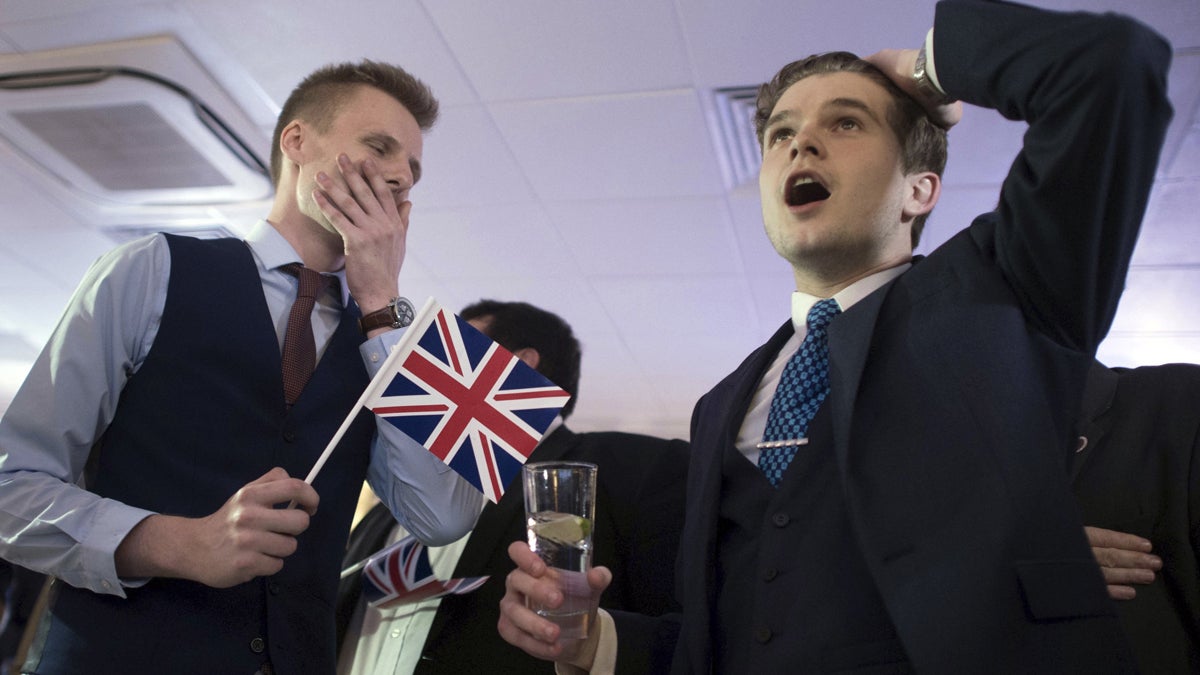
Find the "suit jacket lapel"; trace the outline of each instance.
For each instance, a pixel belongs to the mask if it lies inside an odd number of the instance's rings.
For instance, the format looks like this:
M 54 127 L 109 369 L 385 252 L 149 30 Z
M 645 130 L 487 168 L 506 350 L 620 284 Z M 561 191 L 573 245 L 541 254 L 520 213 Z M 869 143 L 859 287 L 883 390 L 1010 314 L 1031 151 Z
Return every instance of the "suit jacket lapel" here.
M 687 511 L 683 538 L 680 544 L 680 557 L 703 563 L 680 568 L 682 576 L 676 584 L 682 589 L 685 616 L 683 632 L 680 637 L 687 646 L 689 661 L 697 667 L 711 663 L 710 626 L 711 608 L 715 600 L 715 588 L 708 576 L 715 567 L 716 543 L 724 455 L 735 445 L 737 435 L 756 388 L 764 372 L 794 332 L 790 319 L 761 347 L 753 354 L 725 381 L 711 395 L 704 408 L 721 419 L 711 422 L 712 431 L 705 437 L 693 438 L 688 480 Z
M 871 293 L 834 319 L 829 327 L 830 367 L 830 395 L 828 401 L 834 434 L 835 447 L 840 467 L 846 466 L 854 403 L 881 306 L 893 282 Z
M 1069 476 L 1073 483 L 1082 467 L 1094 453 L 1109 430 L 1112 422 L 1107 413 L 1115 397 L 1119 378 L 1118 374 L 1096 361 L 1089 371 L 1082 409 L 1079 445 L 1069 460 Z

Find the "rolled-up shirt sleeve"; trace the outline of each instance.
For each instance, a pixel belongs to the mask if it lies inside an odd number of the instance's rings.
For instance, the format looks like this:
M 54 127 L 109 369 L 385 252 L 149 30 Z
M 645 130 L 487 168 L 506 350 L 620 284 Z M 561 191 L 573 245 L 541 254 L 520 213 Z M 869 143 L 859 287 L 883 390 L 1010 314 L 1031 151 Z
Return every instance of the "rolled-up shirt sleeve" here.
M 101 593 L 124 595 L 122 588 L 141 585 L 144 580 L 122 582 L 115 571 L 114 551 L 130 530 L 151 513 L 86 491 L 81 484 L 85 464 L 93 446 L 113 419 L 122 388 L 144 359 L 155 336 L 164 306 L 170 256 L 163 237 L 155 236 L 128 243 L 103 256 L 88 270 L 48 341 L 0 422 L 0 555 L 16 564 L 55 576 L 72 585 Z

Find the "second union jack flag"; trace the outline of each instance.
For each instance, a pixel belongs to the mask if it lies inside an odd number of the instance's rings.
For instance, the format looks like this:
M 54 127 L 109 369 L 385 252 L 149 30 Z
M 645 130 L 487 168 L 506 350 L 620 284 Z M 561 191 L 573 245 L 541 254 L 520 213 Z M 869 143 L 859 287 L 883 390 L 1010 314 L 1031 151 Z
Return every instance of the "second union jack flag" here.
M 379 373 L 386 383 L 366 402 L 369 408 L 421 444 L 480 490 L 492 502 L 499 500 L 562 407 L 568 402 L 570 395 L 456 315 L 435 305 L 432 311 L 423 311 L 389 359 L 391 367 Z
M 473 591 L 485 583 L 489 577 L 472 577 L 439 581 L 434 574 L 426 547 L 419 543 L 411 534 L 374 554 L 366 562 L 362 572 L 363 594 L 369 605 L 380 609 L 434 598 L 449 594 L 463 594 Z

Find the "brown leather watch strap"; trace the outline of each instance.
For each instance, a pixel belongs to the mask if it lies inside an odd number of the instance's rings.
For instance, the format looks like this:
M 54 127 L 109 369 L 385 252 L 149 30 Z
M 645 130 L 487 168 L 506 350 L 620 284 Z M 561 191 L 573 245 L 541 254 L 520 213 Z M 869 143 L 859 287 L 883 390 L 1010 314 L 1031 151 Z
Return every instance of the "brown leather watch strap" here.
M 396 322 L 395 315 L 392 307 L 390 305 L 369 313 L 363 316 L 359 319 L 359 326 L 362 333 L 367 334 L 371 331 L 380 328 L 390 328 L 394 326 Z

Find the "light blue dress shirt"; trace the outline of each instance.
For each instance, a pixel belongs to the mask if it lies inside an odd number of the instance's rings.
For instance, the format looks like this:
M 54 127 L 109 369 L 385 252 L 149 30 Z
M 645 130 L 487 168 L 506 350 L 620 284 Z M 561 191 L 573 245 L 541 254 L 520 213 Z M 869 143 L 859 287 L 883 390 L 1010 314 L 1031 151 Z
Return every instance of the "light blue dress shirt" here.
M 114 417 L 121 392 L 127 380 L 141 367 L 155 340 L 165 304 L 170 270 L 169 250 L 164 236 L 154 235 L 118 247 L 98 260 L 85 275 L 58 324 L 0 423 L 0 556 L 25 567 L 52 574 L 77 587 L 124 596 L 123 588 L 141 585 L 146 580 L 121 580 L 115 572 L 114 551 L 130 530 L 151 512 L 97 496 L 78 485 L 90 451 Z M 430 545 L 451 543 L 472 527 L 481 507 L 482 495 L 427 450 L 378 418 L 367 481 L 408 530 Z M 298 280 L 277 268 L 300 259 L 291 246 L 267 221 L 259 221 L 246 238 L 259 270 L 263 291 L 281 346 Z M 337 273 L 341 298 L 328 291 L 319 300 L 313 319 L 318 360 L 338 323 L 348 297 L 343 272 Z M 374 376 L 404 331 L 397 329 L 367 341 L 359 348 L 369 375 Z

